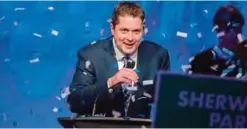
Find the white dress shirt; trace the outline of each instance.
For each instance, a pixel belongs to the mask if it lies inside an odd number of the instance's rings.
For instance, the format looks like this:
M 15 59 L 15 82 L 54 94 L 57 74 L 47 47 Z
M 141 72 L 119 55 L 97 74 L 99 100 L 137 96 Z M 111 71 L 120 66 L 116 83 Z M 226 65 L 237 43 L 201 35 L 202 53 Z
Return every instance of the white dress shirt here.
M 116 45 L 114 38 L 113 39 L 113 47 L 115 52 L 115 56 L 118 64 L 118 68 L 119 70 L 123 68 L 124 64 L 123 57 L 125 57 L 125 55 L 120 51 Z M 137 65 L 137 60 L 138 56 L 137 58 L 138 50 L 138 48 L 130 57 L 135 63 L 135 65 L 133 69 L 136 69 Z M 108 83 L 108 87 L 109 89 L 109 85 Z

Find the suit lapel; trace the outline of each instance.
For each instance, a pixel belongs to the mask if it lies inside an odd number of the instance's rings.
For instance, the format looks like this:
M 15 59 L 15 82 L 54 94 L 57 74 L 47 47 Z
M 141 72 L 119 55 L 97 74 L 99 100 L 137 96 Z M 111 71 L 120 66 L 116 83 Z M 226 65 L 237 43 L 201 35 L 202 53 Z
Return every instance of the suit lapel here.
M 108 78 L 114 75 L 118 70 L 118 66 L 117 61 L 115 57 L 115 51 L 114 51 L 112 39 L 108 39 L 110 40 L 107 40 L 107 42 L 104 47 L 106 52 L 108 55 L 105 56 L 104 61 L 105 65 L 107 69 L 107 78 Z

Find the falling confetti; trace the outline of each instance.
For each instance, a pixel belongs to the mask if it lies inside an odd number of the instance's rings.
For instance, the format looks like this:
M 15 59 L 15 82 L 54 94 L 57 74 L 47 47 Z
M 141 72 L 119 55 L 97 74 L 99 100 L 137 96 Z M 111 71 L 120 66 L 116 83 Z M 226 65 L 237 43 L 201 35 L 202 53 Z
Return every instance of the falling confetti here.
M 189 60 L 190 64 L 195 58 L 194 56 L 192 57 L 190 57 Z
M 108 21 L 106 22 L 111 23 L 112 21 L 112 19 L 110 18 L 106 20 Z
M 52 30 L 51 33 L 52 35 L 57 36 L 58 36 L 59 32 L 55 30 Z
M 216 25 L 212 28 L 212 32 L 213 32 L 220 27 L 217 25 Z
M 181 67 L 184 72 L 191 68 L 191 65 L 182 65 Z
M 144 34 L 147 34 L 148 33 L 148 29 L 147 26 L 144 30 Z
M 34 36 L 41 38 L 44 37 L 42 35 L 37 33 L 33 33 Z
M 18 11 L 22 11 L 27 9 L 25 8 L 16 8 L 13 10 Z
M 86 75 L 87 75 L 87 72 L 84 71 L 83 74 Z
M 96 43 L 96 41 L 94 41 L 90 43 L 92 45 Z
M 188 34 L 184 32 L 180 32 L 178 31 L 176 35 L 180 37 L 187 38 Z
M 163 32 L 162 35 L 165 39 L 166 37 L 166 36 Z
M 200 31 L 198 34 L 197 32 L 197 37 L 200 38 L 202 37 L 202 35 Z
M 113 109 L 112 114 L 116 119 L 116 117 L 120 117 L 121 115 L 121 113 L 114 110 Z
M 192 28 L 196 27 L 197 25 L 198 27 L 198 23 L 191 23 L 190 26 Z
M 221 37 L 225 35 L 225 32 L 222 31 L 222 32 L 217 33 L 217 37 Z
M 63 98 L 63 99 L 67 97 L 70 93 L 70 91 L 69 87 L 65 87 L 61 92 L 61 98 Z
M 18 26 L 18 22 L 16 21 L 14 21 L 13 24 L 14 26 Z
M 135 102 L 135 95 L 131 96 L 132 103 L 133 102 Z
M 91 63 L 88 59 L 85 63 L 85 68 L 88 69 L 90 67 Z
M 58 96 L 56 96 L 57 101 L 58 100 L 60 100 L 62 99 Z
M 85 28 L 88 28 L 90 26 L 90 22 L 88 21 L 86 21 L 85 24 Z
M 49 9 L 47 10 L 53 11 L 54 9 L 55 8 L 51 6 L 47 8 Z
M 149 93 L 143 92 L 143 95 L 148 98 L 152 98 L 152 97 Z
M 38 63 L 40 61 L 39 58 L 36 58 L 29 61 L 31 63 Z
M 5 18 L 5 16 L 3 16 L 0 18 L 0 22 L 4 20 Z
M 6 58 L 5 57 L 4 62 L 10 62 L 10 59 L 8 58 Z
M 56 107 L 55 107 L 51 110 L 56 113 L 60 110 Z
M 208 11 L 207 8 L 206 10 L 205 8 L 204 11 L 207 15 Z
M 104 34 L 104 29 L 100 29 L 100 36 L 103 36 Z
M 219 66 L 217 64 L 210 67 L 210 68 L 215 71 L 217 71 L 217 70 Z

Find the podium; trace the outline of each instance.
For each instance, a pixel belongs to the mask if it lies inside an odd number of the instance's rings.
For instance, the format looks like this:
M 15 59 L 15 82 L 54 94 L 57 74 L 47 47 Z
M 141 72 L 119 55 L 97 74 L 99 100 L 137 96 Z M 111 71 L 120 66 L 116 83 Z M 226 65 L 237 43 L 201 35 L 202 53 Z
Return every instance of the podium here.
M 146 128 L 150 128 L 151 126 L 152 121 L 149 119 L 131 118 L 126 119 L 122 118 L 104 117 L 73 117 L 75 118 L 67 117 L 59 117 L 58 120 L 61 125 L 65 128 L 140 128 L 144 127 Z

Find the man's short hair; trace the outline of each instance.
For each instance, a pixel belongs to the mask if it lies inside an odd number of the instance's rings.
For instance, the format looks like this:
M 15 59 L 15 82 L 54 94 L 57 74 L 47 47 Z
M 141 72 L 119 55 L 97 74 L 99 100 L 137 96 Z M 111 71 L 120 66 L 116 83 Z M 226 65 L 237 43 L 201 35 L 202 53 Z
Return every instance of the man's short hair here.
M 112 23 L 114 26 L 119 23 L 119 16 L 126 16 L 139 17 L 143 22 L 145 18 L 145 15 L 144 10 L 141 8 L 142 7 L 133 2 L 121 2 L 120 4 L 115 7 L 113 12 L 112 15 Z

